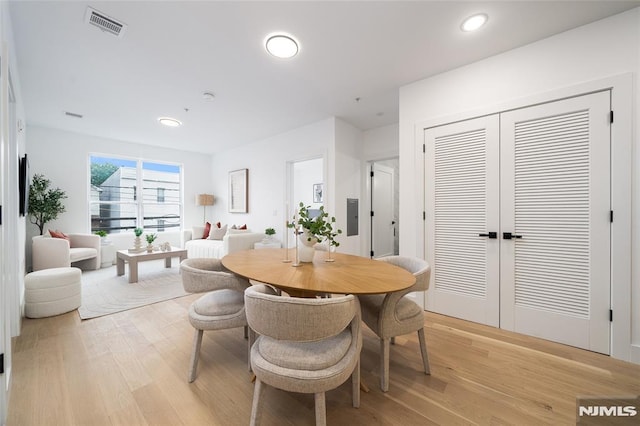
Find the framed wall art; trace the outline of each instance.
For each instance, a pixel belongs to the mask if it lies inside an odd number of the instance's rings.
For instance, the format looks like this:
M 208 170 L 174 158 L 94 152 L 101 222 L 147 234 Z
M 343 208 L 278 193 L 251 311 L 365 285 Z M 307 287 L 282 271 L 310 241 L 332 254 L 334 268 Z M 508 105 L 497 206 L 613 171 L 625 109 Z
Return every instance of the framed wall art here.
M 316 203 L 322 203 L 323 201 L 323 186 L 322 182 L 317 184 L 313 184 L 313 202 Z
M 241 169 L 229 172 L 229 212 L 234 213 L 248 213 L 248 169 Z

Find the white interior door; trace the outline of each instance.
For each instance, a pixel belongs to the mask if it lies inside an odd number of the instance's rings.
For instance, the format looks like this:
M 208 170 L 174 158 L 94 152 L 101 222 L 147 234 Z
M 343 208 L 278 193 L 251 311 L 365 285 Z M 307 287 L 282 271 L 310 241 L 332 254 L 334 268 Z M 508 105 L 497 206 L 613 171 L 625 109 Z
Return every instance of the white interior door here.
M 501 327 L 603 353 L 609 353 L 610 265 L 610 146 L 609 125 L 610 95 L 607 91 L 504 113 L 501 117 L 501 232 L 510 232 L 519 238 L 501 239 Z
M 371 187 L 371 198 L 372 208 L 371 225 L 372 257 L 376 258 L 394 255 L 395 220 L 394 215 L 394 181 L 395 177 L 393 168 L 376 163 L 372 164 Z
M 432 283 L 426 297 L 426 305 L 429 310 L 493 326 L 499 326 L 499 241 L 496 237 L 499 230 L 499 115 L 493 115 L 425 130 L 426 229 L 426 247 L 427 259 L 432 266 Z

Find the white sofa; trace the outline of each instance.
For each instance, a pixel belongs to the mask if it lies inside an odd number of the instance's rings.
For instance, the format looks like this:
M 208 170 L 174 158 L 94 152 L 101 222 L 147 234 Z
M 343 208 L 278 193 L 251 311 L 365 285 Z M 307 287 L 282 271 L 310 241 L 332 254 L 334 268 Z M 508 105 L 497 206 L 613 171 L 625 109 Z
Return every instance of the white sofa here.
M 32 251 L 33 271 L 37 271 L 45 269 L 75 266 L 86 270 L 99 269 L 101 265 L 101 243 L 99 235 L 87 234 L 67 234 L 69 240 L 61 238 L 52 238 L 48 232 L 41 236 L 34 236 L 32 239 Z
M 256 233 L 248 231 L 244 231 L 229 229 L 221 240 L 201 239 L 204 232 L 204 226 L 196 226 L 189 230 L 183 230 L 183 246 L 187 251 L 187 258 L 215 258 L 220 259 L 227 254 L 243 250 L 253 249 L 255 243 L 260 241 L 266 237 L 263 233 Z

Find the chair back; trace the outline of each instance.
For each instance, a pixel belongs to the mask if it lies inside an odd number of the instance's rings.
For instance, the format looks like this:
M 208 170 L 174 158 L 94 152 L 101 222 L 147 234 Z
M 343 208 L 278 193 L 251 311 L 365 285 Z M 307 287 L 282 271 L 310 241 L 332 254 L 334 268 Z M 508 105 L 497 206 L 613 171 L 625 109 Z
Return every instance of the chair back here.
M 429 263 L 422 259 L 416 257 L 400 256 L 388 256 L 386 257 L 378 258 L 378 260 L 393 264 L 406 270 L 413 274 L 416 278 L 416 283 L 406 291 L 408 292 L 421 291 L 428 290 L 430 283 L 430 275 L 431 269 Z
M 245 289 L 245 307 L 248 324 L 256 333 L 280 340 L 306 342 L 317 341 L 340 334 L 351 323 L 353 335 L 358 335 L 360 319 L 360 308 L 358 299 L 352 295 L 341 296 L 332 298 L 306 298 L 284 297 L 271 294 L 270 288 L 264 285 L 255 285 Z
M 233 273 L 224 267 L 219 259 L 211 258 L 188 258 L 181 262 L 180 267 L 181 276 L 184 290 L 191 293 L 198 293 L 226 289 L 235 290 L 241 292 L 250 285 L 248 280 Z

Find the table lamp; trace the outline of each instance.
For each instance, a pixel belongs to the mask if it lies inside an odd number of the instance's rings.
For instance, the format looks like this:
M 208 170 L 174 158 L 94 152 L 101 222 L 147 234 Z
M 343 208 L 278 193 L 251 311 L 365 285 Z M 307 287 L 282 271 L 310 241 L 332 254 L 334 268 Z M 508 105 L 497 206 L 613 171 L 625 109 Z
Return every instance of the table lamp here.
M 196 205 L 199 206 L 203 206 L 203 224 L 207 223 L 206 222 L 206 206 L 210 206 L 214 204 L 214 196 L 211 194 L 199 194 L 197 195 L 196 196 Z

